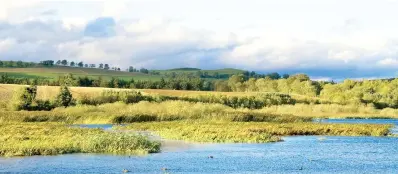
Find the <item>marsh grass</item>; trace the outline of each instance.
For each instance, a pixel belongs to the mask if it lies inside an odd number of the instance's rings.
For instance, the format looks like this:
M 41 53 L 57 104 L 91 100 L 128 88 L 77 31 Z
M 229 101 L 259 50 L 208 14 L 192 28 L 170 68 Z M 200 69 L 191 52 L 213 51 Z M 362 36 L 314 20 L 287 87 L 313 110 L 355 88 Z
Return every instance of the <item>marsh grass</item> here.
M 122 89 L 106 88 L 84 87 L 70 87 L 70 90 L 73 96 L 76 100 L 79 100 L 84 98 L 88 98 L 96 96 L 99 96 L 102 92 L 111 90 L 114 91 L 134 91 L 136 90 L 128 89 Z M 27 87 L 27 85 L 22 85 L 4 84 L 0 84 L 0 110 L 7 110 L 8 102 L 9 101 L 13 98 L 13 94 L 17 91 L 23 87 Z M 38 86 L 37 90 L 37 94 L 36 98 L 39 100 L 52 100 L 56 98 L 60 88 L 59 86 Z
M 345 105 L 331 104 L 318 97 L 311 97 L 294 94 L 290 94 L 292 100 L 296 101 L 295 105 L 290 104 L 286 105 L 282 102 L 271 105 L 267 105 L 263 109 L 252 110 L 256 112 L 280 115 L 293 115 L 303 117 L 334 118 L 398 118 L 398 109 L 387 108 L 383 109 L 375 109 L 375 107 L 370 105 Z M 260 95 L 266 93 L 250 92 L 220 92 L 198 91 L 157 90 L 141 90 L 121 89 L 101 88 L 79 87 L 71 87 L 70 89 L 74 98 L 79 101 L 96 98 L 97 97 L 104 93 L 117 93 L 121 94 L 126 93 L 137 93 L 139 90 L 145 100 L 159 102 L 163 102 L 167 100 L 177 100 L 182 98 L 194 102 L 200 102 L 195 100 L 204 96 L 233 96 L 244 97 Z M 8 85 L 0 84 L 0 111 L 5 111 L 15 89 L 24 85 Z M 59 91 L 59 87 L 49 86 L 38 86 L 37 98 L 41 100 L 47 100 L 56 97 L 56 95 Z M 97 105 L 109 103 L 110 100 L 104 100 L 96 104 L 94 100 L 94 105 Z M 68 116 L 80 112 L 78 111 L 72 111 Z M 122 118 L 121 120 L 135 120 L 131 118 L 126 119 Z M 132 114 L 128 114 L 124 117 L 130 117 Z M 114 102 L 121 101 L 118 99 L 110 102 Z M 218 102 L 209 102 L 213 104 Z M 145 113 L 142 117 L 146 117 Z M 135 101 L 131 103 L 138 102 L 139 101 Z
M 116 129 L 123 129 L 145 131 L 155 131 L 161 136 L 168 139 L 183 140 L 197 142 L 231 142 L 236 143 L 240 142 L 245 143 L 254 143 L 275 142 L 281 140 L 280 136 L 305 135 L 320 135 L 343 136 L 385 136 L 389 134 L 389 129 L 393 125 L 382 125 L 360 124 L 350 125 L 352 124 L 328 124 L 306 123 L 266 123 L 244 122 L 205 122 L 201 121 L 197 122 L 179 121 L 175 121 L 173 122 L 162 122 L 140 123 L 131 124 L 126 127 L 119 127 Z
M 377 109 L 370 105 L 366 106 L 367 105 L 349 105 L 327 104 L 308 104 L 310 105 L 304 104 L 297 104 L 295 105 L 289 105 L 269 106 L 255 111 L 262 113 L 267 112 L 265 113 L 291 114 L 296 116 L 305 117 L 328 118 L 367 118 L 371 119 L 372 118 L 398 118 L 398 109 L 387 108 L 381 109 Z
M 19 123 L 15 124 L 0 124 L 0 156 L 21 156 L 44 155 L 51 155 L 71 153 L 107 153 L 130 154 L 142 154 L 155 152 L 159 152 L 160 144 L 157 142 L 152 142 L 142 136 L 130 134 L 106 132 L 100 129 L 95 129 L 68 127 L 67 125 L 51 123 L 34 123 Z
M 91 124 L 114 123 L 129 123 L 136 122 L 159 121 L 188 120 L 202 120 L 225 121 L 244 122 L 248 121 L 263 122 L 307 122 L 312 120 L 308 117 L 298 117 L 290 115 L 284 115 L 256 112 L 255 110 L 245 109 L 236 109 L 220 104 L 196 103 L 180 101 L 168 101 L 159 103 L 155 102 L 148 102 L 144 101 L 136 104 L 126 104 L 121 102 L 96 106 L 83 105 L 79 106 L 64 108 L 57 108 L 51 111 L 6 111 L 0 112 L 0 122 L 54 122 L 77 123 Z

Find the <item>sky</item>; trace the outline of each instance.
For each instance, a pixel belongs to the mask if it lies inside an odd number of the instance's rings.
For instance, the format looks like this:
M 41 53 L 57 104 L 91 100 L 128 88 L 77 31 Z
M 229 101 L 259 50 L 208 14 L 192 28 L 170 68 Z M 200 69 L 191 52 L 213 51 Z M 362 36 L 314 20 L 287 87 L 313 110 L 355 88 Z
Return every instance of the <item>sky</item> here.
M 31 61 L 67 59 L 73 61 L 82 61 L 86 63 L 107 63 L 125 68 L 131 65 L 138 68 L 143 67 L 150 69 L 165 69 L 183 67 L 192 67 L 204 69 L 229 68 L 236 68 L 266 73 L 270 72 L 289 73 L 308 73 L 312 78 L 325 79 L 362 78 L 375 78 L 396 77 L 398 64 L 398 0 L 188 0 L 71 0 L 67 1 L 43 0 L 0 0 L 0 59 Z

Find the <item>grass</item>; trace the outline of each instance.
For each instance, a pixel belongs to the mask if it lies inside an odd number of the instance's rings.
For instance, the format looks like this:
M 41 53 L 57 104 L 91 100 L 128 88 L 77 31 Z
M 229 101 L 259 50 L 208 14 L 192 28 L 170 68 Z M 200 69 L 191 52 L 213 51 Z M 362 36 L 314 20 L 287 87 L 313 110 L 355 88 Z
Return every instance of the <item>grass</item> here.
M 107 88 L 85 87 L 70 87 L 70 91 L 71 91 L 74 98 L 79 99 L 85 97 L 95 96 L 99 96 L 102 92 L 110 90 L 115 91 L 130 91 L 133 89 L 123 89 Z M 12 99 L 12 97 L 16 90 L 17 90 L 24 86 L 24 85 L 2 84 L 0 84 L 0 109 L 5 109 L 8 101 Z M 37 99 L 44 100 L 50 100 L 55 98 L 59 92 L 60 87 L 58 86 L 38 86 L 37 97 Z
M 261 109 L 233 108 L 222 104 L 197 102 L 201 100 L 193 102 L 177 100 L 160 101 L 154 102 L 142 101 L 138 103 L 128 104 L 122 102 L 108 103 L 108 99 L 103 101 L 108 104 L 92 105 L 81 105 L 65 108 L 56 108 L 51 111 L 9 111 L 5 109 L 13 94 L 22 85 L 0 85 L 0 156 L 15 156 L 48 155 L 71 153 L 124 153 L 133 154 L 158 152 L 160 144 L 156 142 L 152 142 L 144 137 L 125 132 L 109 132 L 98 129 L 91 129 L 70 127 L 65 124 L 83 124 L 132 123 L 125 127 L 118 127 L 118 129 L 155 131 L 164 138 L 200 142 L 206 142 L 261 143 L 282 141 L 281 136 L 300 135 L 327 135 L 350 136 L 387 136 L 392 125 L 350 124 L 323 124 L 310 122 L 315 118 L 398 118 L 398 110 L 389 108 L 378 110 L 371 106 L 357 105 L 320 104 L 322 100 L 316 97 L 310 98 L 298 95 L 290 95 L 297 101 L 301 101 L 301 104 L 268 106 Z M 161 90 L 139 90 L 148 98 L 148 96 L 163 98 L 159 95 L 175 97 L 180 99 L 184 97 L 198 98 L 205 96 L 218 95 L 242 97 L 251 96 L 261 97 L 260 93 L 243 93 L 231 92 L 227 93 L 215 92 L 187 91 Z M 127 91 L 138 91 L 130 89 L 117 89 L 78 87 L 73 87 L 69 89 L 77 100 L 99 96 L 105 91 L 109 90 L 126 92 Z M 40 86 L 38 90 L 37 98 L 43 100 L 52 100 L 58 93 L 60 87 Z M 118 93 L 108 92 L 112 97 Z
M 161 75 L 153 75 L 136 72 L 117 71 L 94 68 L 68 67 L 70 66 L 56 66 L 52 67 L 40 67 L 18 68 L 0 68 L 0 73 L 7 73 L 9 76 L 19 78 L 41 78 L 51 80 L 57 80 L 59 76 L 62 76 L 68 73 L 72 74 L 76 77 L 87 77 L 96 79 L 101 76 L 104 80 L 109 80 L 113 77 L 125 80 L 131 80 L 132 77 L 136 80 L 144 80 L 157 81 L 161 79 Z M 202 72 L 206 72 L 212 75 L 217 72 L 221 75 L 225 74 L 230 75 L 242 73 L 244 72 L 243 70 L 228 68 L 224 69 L 214 70 L 201 70 Z M 189 73 L 198 71 L 199 70 L 187 69 L 181 68 L 183 69 L 165 70 L 153 70 L 161 74 L 174 72 L 178 73 L 183 72 Z
M 86 76 L 92 78 L 97 78 L 101 76 L 107 80 L 111 79 L 112 77 L 116 77 L 120 79 L 129 80 L 133 78 L 136 80 L 150 80 L 155 81 L 160 80 L 161 76 L 144 74 L 142 73 L 133 72 L 117 71 L 92 68 L 68 67 L 60 66 L 56 66 L 52 67 L 46 67 L 24 68 L 0 68 L 0 72 L 6 73 L 11 76 L 19 78 L 25 78 L 37 77 L 52 80 L 57 80 L 59 76 L 62 76 L 68 73 L 70 73 L 77 77 L 84 77 Z
M 127 123 L 151 121 L 195 120 L 229 121 L 239 122 L 240 121 L 252 121 L 283 122 L 302 122 L 311 121 L 311 118 L 307 117 L 298 117 L 290 115 L 284 115 L 264 113 L 255 112 L 255 110 L 245 109 L 235 109 L 219 104 L 194 103 L 181 101 L 169 101 L 158 103 L 153 102 L 153 103 L 144 101 L 136 104 L 128 104 L 120 103 L 106 104 L 97 106 L 79 105 L 74 107 L 62 108 L 57 108 L 51 111 L 0 111 L 0 123 L 31 122 L 57 122 L 91 124 L 120 123 Z
M 194 73 L 198 71 L 205 72 L 206 72 L 210 75 L 214 75 L 214 73 L 219 73 L 219 75 L 231 75 L 244 73 L 245 71 L 243 70 L 231 68 L 218 69 L 214 70 L 202 70 L 194 68 L 175 68 L 177 69 L 161 70 L 152 70 L 161 74 L 170 73 L 174 72 L 177 73 L 182 73 L 180 72 L 187 73 Z
M 281 141 L 280 136 L 303 135 L 321 135 L 356 136 L 385 136 L 389 134 L 389 129 L 393 125 L 381 125 L 359 124 L 352 125 L 350 124 L 329 124 L 307 123 L 266 123 L 244 122 L 209 122 L 176 121 L 172 122 L 162 122 L 140 123 L 131 124 L 126 127 L 118 127 L 117 129 L 125 130 L 154 131 L 163 137 L 169 139 L 190 141 L 197 142 L 210 142 L 223 143 L 227 142 L 238 143 L 260 143 Z
M 51 155 L 71 153 L 103 153 L 142 154 L 156 152 L 160 151 L 160 142 L 152 142 L 142 136 L 132 134 L 107 132 L 100 129 L 93 129 L 69 127 L 67 125 L 51 123 L 13 123 L 15 124 L 0 123 L 0 156 L 21 156 L 44 155 Z
M 366 119 L 379 118 L 393 118 L 398 119 L 398 109 L 387 108 L 383 109 L 376 109 L 372 106 L 358 105 L 349 105 L 327 104 L 317 104 L 319 105 L 312 104 L 308 105 L 304 104 L 297 104 L 295 105 L 286 105 L 272 106 L 264 107 L 263 109 L 257 110 L 257 112 L 264 113 L 292 114 L 296 116 L 304 117 L 323 118 L 362 118 Z

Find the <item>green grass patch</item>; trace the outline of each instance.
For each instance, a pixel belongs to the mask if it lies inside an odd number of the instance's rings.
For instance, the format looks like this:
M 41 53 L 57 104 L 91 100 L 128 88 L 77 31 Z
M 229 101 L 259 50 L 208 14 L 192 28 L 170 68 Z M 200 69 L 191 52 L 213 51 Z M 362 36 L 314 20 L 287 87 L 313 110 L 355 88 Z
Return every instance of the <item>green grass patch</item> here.
M 34 123 L 24 123 L 10 124 L 2 123 L 0 126 L 0 156 L 21 156 L 44 155 L 52 155 L 72 153 L 106 153 L 129 154 L 145 154 L 147 153 L 158 152 L 160 148 L 160 143 L 150 141 L 145 137 L 131 134 L 107 132 L 100 129 L 95 129 L 68 127 L 67 125 L 51 123 Z
M 306 122 L 311 121 L 312 118 L 308 117 L 298 117 L 290 115 L 284 115 L 256 112 L 256 110 L 244 109 L 236 109 L 220 104 L 198 103 L 179 101 L 167 101 L 159 103 L 155 102 L 148 102 L 144 101 L 136 104 L 127 104 L 118 102 L 111 104 L 106 104 L 95 106 L 81 105 L 65 108 L 57 108 L 51 111 L 0 111 L 0 123 L 13 122 L 55 122 L 78 123 L 90 124 L 117 123 L 130 123 L 135 122 L 158 121 L 189 120 L 203 120 L 224 121 L 245 122 L 249 121 L 260 122 L 277 122 L 281 123 L 292 122 Z
M 117 129 L 127 130 L 148 131 L 154 131 L 164 138 L 177 140 L 181 140 L 197 142 L 210 142 L 223 143 L 227 142 L 238 143 L 260 143 L 281 141 L 281 136 L 304 135 L 320 135 L 343 136 L 385 136 L 389 134 L 389 129 L 392 125 L 351 124 L 329 124 L 307 123 L 267 123 L 245 122 L 207 122 L 177 121 L 172 122 L 162 122 L 140 123 L 131 124 L 126 127 L 118 127 Z
M 101 76 L 105 80 L 109 80 L 113 77 L 125 80 L 130 80 L 133 78 L 136 80 L 144 80 L 157 81 L 161 79 L 161 76 L 155 75 L 150 75 L 141 73 L 133 72 L 117 71 L 92 68 L 68 67 L 60 66 L 56 66 L 52 67 L 45 67 L 23 68 L 0 68 L 0 73 L 6 73 L 12 77 L 21 78 L 39 78 L 51 80 L 57 80 L 59 76 L 62 76 L 69 73 L 76 77 L 87 77 L 96 79 Z

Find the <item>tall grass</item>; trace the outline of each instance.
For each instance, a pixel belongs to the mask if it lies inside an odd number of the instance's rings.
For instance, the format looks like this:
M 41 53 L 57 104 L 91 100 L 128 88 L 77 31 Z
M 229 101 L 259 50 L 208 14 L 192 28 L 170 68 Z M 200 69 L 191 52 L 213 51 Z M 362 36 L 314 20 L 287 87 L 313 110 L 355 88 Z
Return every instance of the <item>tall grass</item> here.
M 269 106 L 259 110 L 256 110 L 256 112 L 265 113 L 291 114 L 297 116 L 309 117 L 326 118 L 398 118 L 398 109 L 387 108 L 383 109 L 375 109 L 372 105 L 365 106 L 367 105 L 349 105 L 327 104 L 317 104 L 319 105 L 312 104 L 308 105 L 304 104 L 298 104 L 294 105 L 289 105 Z
M 196 103 L 180 101 L 168 101 L 159 103 L 142 101 L 136 104 L 127 104 L 119 102 L 111 104 L 107 104 L 95 106 L 84 105 L 65 108 L 57 108 L 51 111 L 33 111 L 29 112 L 25 111 L 14 112 L 6 111 L 0 112 L 0 122 L 56 122 L 79 123 L 126 123 L 152 121 L 194 120 L 235 121 L 250 121 L 285 122 L 300 122 L 311 121 L 311 118 L 297 117 L 290 115 L 284 115 L 255 112 L 255 110 L 245 109 L 236 109 L 220 104 Z
M 135 154 L 158 152 L 161 145 L 157 142 L 152 142 L 142 136 L 130 134 L 108 132 L 98 129 L 76 128 L 69 127 L 61 124 L 37 123 L 33 124 L 27 123 L 10 124 L 2 123 L 0 126 L 0 156 L 21 156 L 44 155 L 52 155 L 70 153 L 112 153 Z
M 329 135 L 352 136 L 384 136 L 388 134 L 391 127 L 391 125 L 381 125 L 359 124 L 352 125 L 350 124 L 329 124 L 307 123 L 269 123 L 225 122 L 209 122 L 176 121 L 172 122 L 157 122 L 132 124 L 126 127 L 120 127 L 117 129 L 156 131 L 161 136 L 170 139 L 182 140 L 198 142 L 241 142 L 254 143 L 273 142 L 281 140 L 280 136 L 299 135 Z

